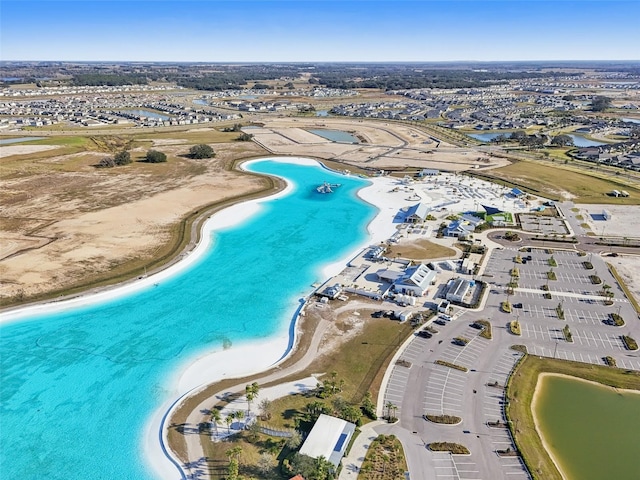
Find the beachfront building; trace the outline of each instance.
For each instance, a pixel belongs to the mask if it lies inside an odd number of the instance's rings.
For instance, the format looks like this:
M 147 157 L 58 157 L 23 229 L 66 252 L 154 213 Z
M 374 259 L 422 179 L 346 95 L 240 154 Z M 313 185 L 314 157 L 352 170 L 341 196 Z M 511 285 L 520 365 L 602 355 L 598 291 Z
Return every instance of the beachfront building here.
M 456 278 L 458 279 L 451 280 L 447 286 L 446 299 L 451 302 L 460 303 L 464 303 L 464 298 L 469 292 L 472 286 L 472 282 L 461 278 Z
M 436 272 L 430 269 L 424 264 L 418 264 L 420 265 L 408 267 L 403 271 L 388 269 L 383 269 L 376 272 L 376 274 L 380 280 L 392 283 L 393 290 L 398 293 L 415 296 L 423 296 L 431 285 L 435 284 Z
M 460 218 L 451 222 L 444 230 L 444 235 L 450 237 L 457 237 L 462 239 L 467 237 L 475 231 L 476 227 L 485 222 L 484 220 L 471 214 L 463 214 Z
M 357 425 L 332 416 L 321 414 L 317 420 L 302 446 L 299 453 L 315 459 L 322 457 L 326 459 L 336 467 L 338 467 Z
M 427 204 L 423 203 L 419 203 L 410 207 L 409 207 L 405 214 L 404 221 L 406 223 L 421 223 L 425 221 L 431 209 Z

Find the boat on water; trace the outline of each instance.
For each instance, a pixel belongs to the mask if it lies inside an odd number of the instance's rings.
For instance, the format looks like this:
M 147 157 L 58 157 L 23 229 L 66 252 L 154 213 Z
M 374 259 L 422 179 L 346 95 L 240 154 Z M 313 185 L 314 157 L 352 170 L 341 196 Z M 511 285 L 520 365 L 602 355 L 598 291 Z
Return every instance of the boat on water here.
M 333 193 L 333 190 L 341 186 L 340 184 L 331 184 L 327 182 L 325 182 L 317 187 L 316 186 L 316 191 L 323 194 L 328 193 Z

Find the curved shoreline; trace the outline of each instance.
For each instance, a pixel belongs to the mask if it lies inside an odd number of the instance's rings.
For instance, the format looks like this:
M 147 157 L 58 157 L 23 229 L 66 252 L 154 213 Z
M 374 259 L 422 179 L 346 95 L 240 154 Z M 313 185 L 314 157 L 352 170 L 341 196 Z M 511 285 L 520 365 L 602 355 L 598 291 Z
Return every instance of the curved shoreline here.
M 235 346 L 231 351 L 210 352 L 203 357 L 188 359 L 189 367 L 179 366 L 168 374 L 167 383 L 170 388 L 169 398 L 143 425 L 143 458 L 152 472 L 161 478 L 175 478 L 175 461 L 162 441 L 166 431 L 160 427 L 169 419 L 171 411 L 184 398 L 222 379 L 266 372 L 271 368 L 289 359 L 299 342 L 299 333 L 296 327 L 302 303 L 298 308 L 284 335 L 270 338 L 267 343 L 249 342 Z M 190 232 L 190 238 L 177 242 L 186 246 L 157 271 L 141 278 L 134 278 L 114 286 L 100 287 L 98 291 L 89 290 L 60 299 L 41 301 L 21 307 L 10 307 L 2 313 L 2 322 L 12 322 L 33 315 L 62 311 L 85 305 L 105 302 L 119 296 L 146 289 L 188 267 L 198 260 L 211 244 L 211 237 L 208 232 L 243 222 L 259 211 L 261 203 L 286 194 L 294 186 L 280 177 L 268 175 L 276 186 L 265 195 L 254 198 L 236 198 L 230 206 L 228 201 L 199 213 L 191 222 L 189 230 L 188 220 L 184 221 L 184 233 Z M 367 225 L 367 238 L 342 259 L 322 267 L 322 276 L 327 278 L 342 270 L 347 262 L 379 233 L 382 209 L 374 193 L 368 194 L 364 192 L 373 182 L 357 190 L 357 196 L 370 205 L 378 207 L 378 211 Z M 320 166 L 332 171 L 318 160 L 295 157 L 271 157 L 267 156 L 234 162 L 233 168 L 240 168 L 251 175 L 244 167 L 261 160 L 280 160 L 284 162 Z M 233 365 L 239 367 L 236 371 L 223 373 L 221 377 L 203 369 L 203 362 Z M 261 366 L 252 361 L 250 368 L 242 370 L 242 362 L 246 363 L 248 349 L 255 349 L 256 345 L 261 346 Z M 220 357 L 234 357 L 240 361 L 220 361 Z M 396 228 L 389 222 L 384 230 L 393 232 Z M 271 359 L 264 350 L 274 353 Z M 387 238 L 388 234 L 384 233 L 381 238 Z M 173 395 L 183 391 L 183 395 Z M 248 195 L 254 197 L 256 193 Z
M 535 429 L 540 439 L 545 451 L 564 480 L 565 479 L 570 480 L 570 478 L 562 468 L 561 463 L 556 452 L 551 448 L 540 427 L 541 423 L 536 411 L 536 406 L 540 398 L 543 386 L 541 385 L 545 378 L 556 377 L 588 383 L 594 386 L 618 392 L 630 393 L 640 395 L 640 390 L 625 389 L 614 387 L 590 380 L 561 373 L 547 372 L 541 372 L 538 376 L 534 390 L 531 406 L 531 411 L 534 423 Z
M 386 189 L 398 180 L 385 178 L 375 182 L 368 178 L 369 184 L 357 191 L 357 197 L 378 210 L 367 226 L 367 239 L 348 253 L 345 257 L 322 268 L 322 277 L 327 279 L 339 273 L 352 258 L 365 247 L 376 241 L 380 241 L 389 237 L 395 230 L 392 220 L 398 210 L 390 206 L 386 212 L 380 197 L 381 190 Z M 292 319 L 290 331 L 293 336 L 288 346 L 278 360 L 266 366 L 255 368 L 249 371 L 225 379 L 251 377 L 262 374 L 268 377 L 275 376 L 276 378 L 294 374 L 305 367 L 309 354 L 313 353 L 311 345 L 309 350 L 303 353 L 303 357 L 276 374 L 268 374 L 289 360 L 298 347 L 299 342 L 298 327 L 299 312 L 304 305 L 300 305 Z M 155 422 L 147 427 L 153 437 L 156 428 L 160 428 L 159 436 L 166 444 L 162 448 L 171 454 L 173 464 L 181 462 L 175 449 L 168 437 L 168 425 L 172 424 L 171 420 L 181 406 L 182 402 L 190 397 L 195 397 L 226 378 L 219 375 L 211 374 L 206 381 L 180 397 L 180 401 L 175 402 L 168 407 L 170 411 L 166 412 L 161 423 Z M 317 160 L 292 159 L 287 157 L 288 162 L 309 165 L 319 165 L 333 171 Z M 311 344 L 318 341 L 323 329 L 319 328 L 312 333 Z M 220 360 L 219 352 L 207 355 L 207 361 Z M 186 463 L 197 460 L 197 458 L 188 458 Z M 183 476 L 187 474 L 181 467 L 180 469 Z M 215 391 L 209 398 L 217 396 Z M 168 480 L 170 477 L 162 477 Z M 215 403 L 212 398 L 211 403 Z

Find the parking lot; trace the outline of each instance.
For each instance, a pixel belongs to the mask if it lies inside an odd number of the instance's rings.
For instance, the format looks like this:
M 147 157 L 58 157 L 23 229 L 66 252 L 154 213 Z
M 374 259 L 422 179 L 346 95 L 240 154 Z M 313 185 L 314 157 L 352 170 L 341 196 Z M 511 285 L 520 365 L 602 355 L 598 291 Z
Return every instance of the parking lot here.
M 520 253 L 519 249 L 495 249 L 487 261 L 484 280 L 488 283 L 488 292 L 481 311 L 463 310 L 463 317 L 456 313 L 453 320 L 433 319 L 440 324 L 431 324 L 439 331 L 430 338 L 415 336 L 399 358 L 412 364 L 394 365 L 385 389 L 384 400 L 405 409 L 403 416 L 399 415 L 401 427 L 421 436 L 425 443 L 432 441 L 450 441 L 463 444 L 471 451 L 470 457 L 431 452 L 434 470 L 417 475 L 420 479 L 530 478 L 520 457 L 498 455 L 497 451 L 515 448 L 505 423 L 490 428 L 488 422 L 504 421 L 504 386 L 514 365 L 521 354 L 509 348 L 515 344 L 523 344 L 531 354 L 598 365 L 605 364 L 604 357 L 612 356 L 620 368 L 640 370 L 640 353 L 626 350 L 620 335 L 628 335 L 640 340 L 640 323 L 635 312 L 600 257 L 579 256 L 577 252 L 549 251 L 542 248 Z M 421 416 L 426 413 L 437 415 L 451 415 L 463 418 L 460 425 L 440 425 L 426 421 Z M 470 327 L 478 319 L 490 320 L 494 339 L 489 340 L 479 336 L 480 330 Z M 614 295 L 612 305 L 605 305 L 602 293 L 603 284 L 609 284 Z M 511 291 L 507 288 L 514 266 L 519 270 L 518 286 Z M 621 329 L 610 324 L 613 313 L 621 315 L 626 323 Z M 510 333 L 508 323 L 516 319 L 520 321 L 521 336 Z M 437 359 L 468 368 L 467 372 L 436 364 Z M 508 300 L 512 307 L 511 313 L 502 312 L 500 305 Z M 515 263 L 514 258 L 519 255 L 532 258 L 526 263 Z M 564 326 L 569 326 L 573 341 L 567 341 L 563 332 Z M 552 268 L 558 280 L 547 280 L 546 275 Z M 597 275 L 602 281 L 596 285 L 591 281 L 590 275 Z M 590 261 L 595 268 L 588 270 L 584 268 L 583 261 Z M 557 265 L 552 267 L 548 261 L 552 256 Z M 549 284 L 548 293 L 540 287 Z

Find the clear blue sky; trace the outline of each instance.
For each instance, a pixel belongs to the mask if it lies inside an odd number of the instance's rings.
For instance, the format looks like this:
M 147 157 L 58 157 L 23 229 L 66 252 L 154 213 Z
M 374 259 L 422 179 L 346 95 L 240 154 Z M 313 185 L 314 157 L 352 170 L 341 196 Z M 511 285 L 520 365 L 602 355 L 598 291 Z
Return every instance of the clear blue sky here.
M 640 0 L 626 1 L 554 1 L 534 0 L 488 1 L 478 0 L 450 1 L 336 1 L 332 0 L 312 1 L 255 1 L 233 0 L 161 1 L 90 0 L 62 1 L 0 0 L 0 60 L 67 60 L 255 62 L 282 61 L 370 61 L 545 60 L 640 59 Z

